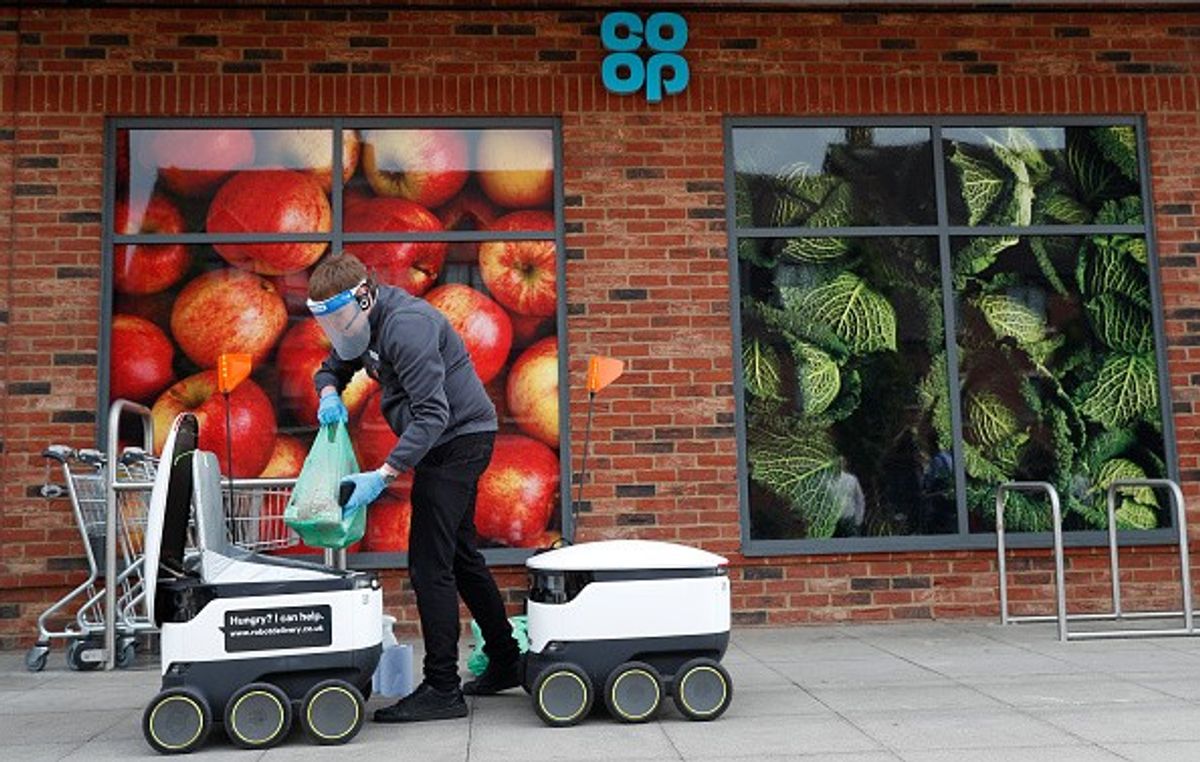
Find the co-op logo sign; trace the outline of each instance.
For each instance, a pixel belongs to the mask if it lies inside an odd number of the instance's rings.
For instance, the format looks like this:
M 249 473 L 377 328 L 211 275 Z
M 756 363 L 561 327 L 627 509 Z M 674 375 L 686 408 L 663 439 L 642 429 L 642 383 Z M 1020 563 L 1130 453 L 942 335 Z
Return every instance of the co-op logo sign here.
M 639 16 L 630 12 L 615 12 L 605 15 L 601 25 L 601 39 L 605 50 L 612 51 L 604 60 L 602 66 L 603 83 L 610 92 L 623 95 L 632 94 L 644 89 L 649 103 L 659 103 L 664 93 L 672 95 L 682 92 L 688 83 L 690 74 L 688 64 L 680 53 L 686 45 L 688 34 L 686 21 L 677 13 L 661 12 L 652 14 L 643 22 Z M 644 44 L 651 54 L 644 58 L 638 53 Z

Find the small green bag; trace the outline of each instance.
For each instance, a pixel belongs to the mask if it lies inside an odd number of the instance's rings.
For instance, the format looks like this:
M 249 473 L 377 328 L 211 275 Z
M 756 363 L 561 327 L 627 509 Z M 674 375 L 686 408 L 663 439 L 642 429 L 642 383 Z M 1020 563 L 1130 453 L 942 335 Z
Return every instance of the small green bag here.
M 359 469 L 346 424 L 325 425 L 319 431 L 303 465 L 284 512 L 284 520 L 309 546 L 336 549 L 344 548 L 361 539 L 365 533 L 366 510 L 359 510 L 345 516 L 338 502 L 339 483 L 343 477 L 357 472 Z
M 472 619 L 470 624 L 474 639 L 474 647 L 467 661 L 467 666 L 470 672 L 476 676 L 481 675 L 486 668 L 489 660 L 487 656 L 483 651 L 484 641 L 481 631 L 476 621 Z M 509 617 L 509 622 L 512 627 L 514 637 L 517 641 L 521 653 L 527 652 L 529 648 L 529 640 L 527 630 L 527 618 L 523 615 Z

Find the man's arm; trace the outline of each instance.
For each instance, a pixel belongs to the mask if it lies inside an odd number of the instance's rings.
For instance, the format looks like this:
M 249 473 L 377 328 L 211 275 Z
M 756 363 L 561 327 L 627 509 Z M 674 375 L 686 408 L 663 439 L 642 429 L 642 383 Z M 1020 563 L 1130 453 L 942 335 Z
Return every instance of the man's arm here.
M 339 393 L 344 389 L 354 375 L 362 366 L 361 360 L 343 361 L 332 350 L 314 375 L 314 382 L 319 398 L 325 394 L 327 388 L 332 388 L 334 392 Z
M 386 460 L 387 465 L 399 472 L 410 470 L 433 447 L 444 431 L 449 421 L 450 412 L 444 389 L 445 369 L 439 346 L 438 326 L 427 316 L 409 313 L 390 317 L 382 328 L 379 345 L 381 354 L 391 362 L 408 397 L 412 419 L 408 426 L 400 435 L 399 441 Z

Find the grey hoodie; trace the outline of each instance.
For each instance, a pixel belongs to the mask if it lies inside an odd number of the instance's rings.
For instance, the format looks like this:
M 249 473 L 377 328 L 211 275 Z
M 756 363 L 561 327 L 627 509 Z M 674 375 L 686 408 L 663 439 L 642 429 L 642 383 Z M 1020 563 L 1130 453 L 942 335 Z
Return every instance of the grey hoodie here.
M 444 315 L 424 300 L 417 298 L 398 288 L 380 285 L 377 300 L 368 316 L 372 336 L 367 352 L 353 361 L 343 361 L 332 352 L 313 377 L 318 391 L 332 385 L 341 393 L 357 369 L 365 367 L 369 375 L 381 383 L 383 415 L 400 440 L 387 458 L 387 463 L 401 472 L 413 469 L 430 449 L 461 435 L 498 430 L 496 411 L 472 365 L 464 344 Z M 380 465 L 363 463 L 365 470 Z

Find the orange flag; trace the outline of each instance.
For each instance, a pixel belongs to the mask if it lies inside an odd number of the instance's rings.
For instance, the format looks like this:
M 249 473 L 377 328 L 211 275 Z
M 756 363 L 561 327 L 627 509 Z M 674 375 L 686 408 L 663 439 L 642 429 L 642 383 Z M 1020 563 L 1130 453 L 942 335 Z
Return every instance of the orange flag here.
M 601 356 L 590 356 L 587 374 L 587 389 L 590 394 L 594 394 L 608 386 L 623 374 L 624 366 L 623 361 Z
M 218 365 L 218 386 L 220 393 L 229 394 L 244 380 L 249 376 L 252 368 L 252 355 L 243 353 L 224 353 L 219 356 Z

